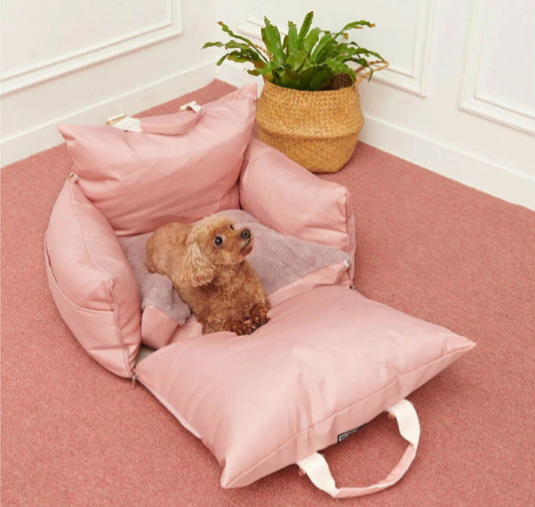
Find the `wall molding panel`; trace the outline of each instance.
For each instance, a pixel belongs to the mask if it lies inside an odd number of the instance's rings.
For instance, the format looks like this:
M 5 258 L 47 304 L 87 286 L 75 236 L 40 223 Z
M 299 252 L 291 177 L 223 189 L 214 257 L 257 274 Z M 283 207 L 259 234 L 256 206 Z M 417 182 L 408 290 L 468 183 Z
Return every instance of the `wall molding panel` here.
M 182 32 L 181 0 L 167 0 L 166 17 L 159 23 L 83 49 L 79 51 L 22 68 L 2 75 L 0 92 L 2 96 L 30 87 L 120 56 L 183 34 Z
M 427 96 L 428 73 L 430 64 L 430 56 L 432 47 L 433 31 L 435 20 L 436 4 L 437 0 L 419 0 L 418 5 L 418 14 L 417 29 L 414 35 L 414 51 L 412 57 L 412 64 L 410 68 L 406 68 L 392 64 L 386 69 L 374 75 L 374 80 L 424 98 Z
M 535 136 L 535 111 L 512 106 L 478 91 L 478 82 L 481 64 L 481 59 L 485 37 L 485 32 L 488 28 L 488 0 L 474 0 L 472 10 L 464 69 L 464 77 L 462 85 L 459 109 L 464 111 Z

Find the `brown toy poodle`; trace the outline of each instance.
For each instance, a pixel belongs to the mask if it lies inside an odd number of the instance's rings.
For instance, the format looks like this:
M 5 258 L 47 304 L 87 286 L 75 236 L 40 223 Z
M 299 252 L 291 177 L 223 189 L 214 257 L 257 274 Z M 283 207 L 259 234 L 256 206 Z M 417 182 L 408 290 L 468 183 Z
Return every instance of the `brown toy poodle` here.
M 205 334 L 220 331 L 230 331 L 240 335 L 248 334 L 269 321 L 268 312 L 270 306 L 265 292 L 256 273 L 245 258 L 253 249 L 253 236 L 248 228 L 236 229 L 228 217 L 207 217 L 195 225 L 175 222 L 166 224 L 158 228 L 147 243 L 147 270 L 168 276 L 183 301 L 188 304 L 202 326 Z

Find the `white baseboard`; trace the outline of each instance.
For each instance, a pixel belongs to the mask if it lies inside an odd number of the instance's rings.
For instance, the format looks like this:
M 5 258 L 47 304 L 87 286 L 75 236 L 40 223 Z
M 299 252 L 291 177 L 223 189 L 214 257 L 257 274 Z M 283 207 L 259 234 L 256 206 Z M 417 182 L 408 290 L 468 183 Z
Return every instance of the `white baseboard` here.
M 109 117 L 126 112 L 131 115 L 173 99 L 206 85 L 215 78 L 215 62 L 210 62 L 195 66 L 110 99 L 87 107 L 24 131 L 17 133 L 2 140 L 1 145 L 2 166 L 12 163 L 44 150 L 62 143 L 63 139 L 57 131 L 56 126 L 63 123 L 76 124 L 102 124 Z
M 408 131 L 402 127 L 390 124 L 381 119 L 365 114 L 365 125 L 361 134 L 360 140 L 377 148 L 459 182 L 509 202 L 535 210 L 535 179 L 505 167 L 498 166 L 452 147 L 424 137 L 417 133 Z M 217 71 L 218 78 L 236 86 L 242 86 L 255 80 L 261 85 L 261 80 L 250 75 L 234 64 L 225 62 Z
M 386 122 L 370 115 L 365 115 L 365 125 L 360 136 L 360 140 L 384 151 L 476 189 L 515 204 L 521 205 L 535 211 L 535 179 L 505 167 L 498 166 L 452 147 L 440 143 Z

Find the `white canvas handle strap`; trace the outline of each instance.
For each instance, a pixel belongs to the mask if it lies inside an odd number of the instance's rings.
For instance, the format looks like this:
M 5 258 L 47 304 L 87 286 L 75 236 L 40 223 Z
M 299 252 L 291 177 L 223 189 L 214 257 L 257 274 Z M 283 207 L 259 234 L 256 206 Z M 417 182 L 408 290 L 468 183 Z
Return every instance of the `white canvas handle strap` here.
M 167 135 L 180 135 L 189 132 L 196 124 L 205 113 L 205 109 L 194 101 L 180 107 L 180 111 L 183 112 L 189 109 L 195 114 L 183 115 L 166 115 L 155 117 L 137 119 L 124 114 L 109 118 L 106 124 L 118 129 L 131 132 L 156 134 Z
M 301 460 L 297 464 L 308 476 L 314 485 L 323 491 L 336 498 L 363 496 L 383 490 L 397 483 L 407 471 L 415 458 L 420 436 L 420 427 L 417 414 L 412 404 L 406 400 L 401 401 L 386 410 L 397 419 L 399 430 L 402 437 L 409 442 L 409 446 L 400 461 L 387 478 L 376 484 L 366 487 L 349 487 L 337 488 L 325 458 L 320 453 L 315 453 Z

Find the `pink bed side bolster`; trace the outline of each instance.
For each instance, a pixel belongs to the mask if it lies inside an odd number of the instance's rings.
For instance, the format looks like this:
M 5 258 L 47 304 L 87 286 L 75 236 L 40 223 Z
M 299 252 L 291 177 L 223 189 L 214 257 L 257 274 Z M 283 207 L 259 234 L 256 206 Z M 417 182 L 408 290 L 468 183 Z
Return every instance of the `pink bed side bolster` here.
M 138 287 L 132 270 L 126 259 L 115 233 L 102 213 L 89 202 L 76 182 L 76 177 L 72 177 L 65 183 L 52 212 L 45 240 L 45 258 L 50 286 L 54 299 L 63 318 L 78 340 L 91 356 L 112 372 L 124 377 L 130 377 L 140 344 L 141 336 L 140 296 Z
M 347 188 L 336 183 L 323 180 L 308 171 L 273 148 L 253 138 L 246 152 L 240 179 L 240 206 L 265 225 L 285 234 L 304 240 L 317 242 L 335 247 L 347 252 L 354 258 L 356 241 L 353 208 Z M 353 274 L 353 266 L 350 267 L 351 278 Z

